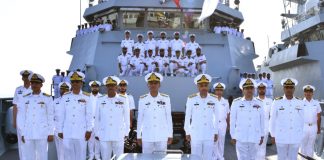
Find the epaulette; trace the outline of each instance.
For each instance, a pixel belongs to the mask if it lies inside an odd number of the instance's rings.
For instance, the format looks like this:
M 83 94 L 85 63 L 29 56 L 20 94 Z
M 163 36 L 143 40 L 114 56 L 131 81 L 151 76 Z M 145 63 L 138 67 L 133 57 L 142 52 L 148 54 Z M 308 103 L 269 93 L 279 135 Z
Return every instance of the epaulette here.
M 124 98 L 126 98 L 126 96 L 124 95 L 120 94 L 118 95 Z
M 162 93 L 159 94 L 164 97 L 169 97 L 169 95 Z
M 140 96 L 140 99 L 144 98 L 148 96 L 147 94 Z
M 302 100 L 302 98 L 296 97 L 295 96 L 296 99 L 301 100 Z
M 188 97 L 188 98 L 192 98 L 197 96 L 197 93 L 193 94 L 189 96 Z
M 26 97 L 32 94 L 30 93 L 27 94 L 22 97 Z
M 51 97 L 52 96 L 46 93 L 43 93 L 43 95 L 47 97 Z
M 90 96 L 90 93 L 86 92 L 83 91 L 83 93 L 82 91 L 83 95 Z
M 283 99 L 282 95 L 281 97 L 276 97 L 275 100 L 279 100 Z
M 234 98 L 233 102 L 236 101 L 243 99 L 241 98 L 243 97 L 239 97 L 235 99 Z
M 218 97 L 214 94 L 210 93 L 210 96 L 217 98 Z
M 62 95 L 66 95 L 71 93 L 71 91 L 67 92 Z

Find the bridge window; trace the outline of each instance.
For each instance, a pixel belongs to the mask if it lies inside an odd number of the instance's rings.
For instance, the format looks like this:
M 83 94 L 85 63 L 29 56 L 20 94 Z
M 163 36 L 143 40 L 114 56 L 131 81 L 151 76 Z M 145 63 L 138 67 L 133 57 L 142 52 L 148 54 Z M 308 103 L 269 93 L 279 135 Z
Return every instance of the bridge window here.
M 148 13 L 147 23 L 149 28 L 162 28 L 173 29 L 177 29 L 181 27 L 181 12 L 176 10 L 162 10 L 150 9 Z
M 206 28 L 206 23 L 205 21 L 198 23 L 197 19 L 199 18 L 201 10 L 200 13 L 197 9 L 197 11 L 193 10 L 186 10 L 188 11 L 184 11 L 183 28 L 190 29 L 206 29 L 207 27 Z
M 145 11 L 140 9 L 136 10 L 137 9 L 132 9 L 132 11 L 128 11 L 128 9 L 122 9 L 123 17 L 123 24 L 125 28 L 137 28 L 144 27 L 145 13 Z

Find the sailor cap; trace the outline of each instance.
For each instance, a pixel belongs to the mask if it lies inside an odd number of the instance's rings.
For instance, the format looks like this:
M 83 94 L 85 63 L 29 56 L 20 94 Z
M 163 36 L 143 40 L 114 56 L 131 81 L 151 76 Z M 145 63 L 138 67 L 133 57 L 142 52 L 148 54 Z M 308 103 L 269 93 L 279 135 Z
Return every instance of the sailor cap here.
M 44 77 L 42 75 L 35 73 L 31 74 L 30 74 L 28 78 L 30 82 L 44 83 L 45 81 Z
M 131 34 L 131 31 L 129 30 L 125 30 L 124 34 L 125 33 L 126 34 L 127 33 Z
M 127 80 L 123 79 L 122 81 L 121 79 L 118 85 L 124 84 L 128 85 L 129 84 Z
M 256 84 L 256 86 L 257 88 L 262 87 L 263 87 L 267 88 L 267 84 L 264 82 L 260 82 Z
M 162 31 L 161 30 L 160 35 L 165 34 L 166 35 L 168 34 L 164 31 Z
M 70 80 L 73 81 L 83 81 L 85 77 L 85 74 L 81 72 L 77 71 L 73 71 L 75 72 L 70 72 L 68 76 L 69 78 L 70 76 Z
M 154 34 L 154 32 L 150 30 L 150 31 L 147 32 L 147 35 L 151 34 L 149 33 Z
M 175 35 L 177 34 L 180 35 L 180 32 L 177 31 L 172 34 Z
M 194 34 L 190 34 L 189 37 L 196 37 L 196 35 Z
M 197 86 L 197 84 L 206 83 L 210 83 L 212 79 L 210 75 L 206 74 L 201 74 L 197 76 L 194 78 L 194 82 Z
M 217 82 L 219 83 L 215 83 L 213 86 L 214 89 L 220 89 L 225 90 L 226 86 L 224 83 Z
M 304 91 L 315 91 L 315 87 L 311 85 L 305 85 L 303 88 Z
M 162 82 L 163 80 L 163 76 L 161 74 L 154 72 L 150 73 L 148 73 L 145 77 L 145 81 L 148 82 L 154 82 L 152 81 Z
M 115 85 L 119 84 L 120 80 L 118 77 L 114 76 L 108 76 L 104 78 L 102 82 L 103 82 L 104 85 L 111 85 L 109 84 Z
M 137 34 L 137 37 L 143 37 L 143 34 Z
M 93 81 L 89 82 L 89 84 L 90 88 L 92 86 L 101 86 L 101 83 L 98 81 Z
M 296 79 L 292 78 L 286 78 L 281 80 L 281 85 L 284 86 L 293 86 L 293 87 L 297 85 L 298 83 L 298 81 Z
M 63 82 L 59 83 L 59 88 L 62 89 L 70 90 L 71 88 L 71 84 L 67 82 Z
M 33 72 L 29 70 L 22 70 L 20 73 L 21 76 L 30 76 L 28 75 L 33 74 Z
M 249 78 L 245 79 L 241 81 L 239 86 L 241 90 L 242 89 L 247 88 L 247 87 L 251 87 L 255 88 L 256 82 L 252 79 Z

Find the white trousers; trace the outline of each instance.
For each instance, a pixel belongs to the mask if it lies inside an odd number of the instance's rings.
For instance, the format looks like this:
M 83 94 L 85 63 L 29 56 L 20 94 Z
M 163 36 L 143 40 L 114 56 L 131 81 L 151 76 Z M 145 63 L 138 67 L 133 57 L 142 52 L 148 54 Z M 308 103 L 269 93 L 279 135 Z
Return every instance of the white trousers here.
M 194 77 L 196 72 L 196 66 L 197 65 L 193 64 L 187 67 L 188 70 L 188 74 L 192 77 Z
M 169 66 L 164 66 L 164 64 L 159 64 L 159 73 L 164 74 L 166 75 L 169 71 Z
M 219 134 L 218 133 L 218 138 L 217 142 L 214 142 L 214 147 L 212 157 L 213 160 L 224 160 L 224 155 L 225 139 L 225 135 Z
M 88 148 L 89 158 L 92 159 L 95 157 L 97 159 L 101 158 L 100 157 L 100 143 L 99 141 L 95 139 L 95 135 L 93 134 L 91 134 L 91 136 L 88 142 Z
M 121 66 L 122 72 L 121 71 L 120 76 L 126 76 L 128 72 L 128 66 L 127 65 L 125 66 Z
M 48 146 L 47 139 L 35 140 L 29 140 L 25 139 L 24 149 L 24 153 L 23 153 L 25 158 L 23 159 L 28 160 L 47 160 L 48 158 Z
M 167 149 L 167 144 L 166 140 L 165 142 L 147 142 L 143 141 L 142 147 L 143 153 L 148 153 L 150 154 L 154 152 L 155 151 L 166 151 Z
M 100 145 L 101 149 L 102 160 L 110 160 L 112 156 L 112 152 L 115 156 L 116 155 L 117 158 L 124 153 L 124 141 L 100 141 Z
M 64 153 L 64 159 L 67 160 L 85 160 L 86 158 L 86 154 L 87 142 L 85 140 L 73 139 L 63 139 Z
M 303 139 L 301 144 L 301 148 L 300 149 L 302 154 L 311 157 L 313 157 L 314 151 L 314 146 L 317 134 L 317 126 L 316 124 L 311 126 L 305 125 L 304 126 L 304 132 Z
M 236 148 L 237 156 L 238 160 L 256 160 L 256 156 L 257 148 L 258 144 L 254 143 L 244 142 L 237 141 L 236 144 Z
M 143 64 L 139 64 L 141 65 L 135 66 L 135 68 L 131 68 L 129 74 L 131 76 L 142 76 L 143 74 L 144 69 L 144 65 Z
M 199 156 L 201 159 L 206 160 L 210 160 L 212 159 L 213 149 L 214 141 L 212 140 L 206 140 L 202 141 L 191 141 L 191 154 L 194 155 Z
M 277 142 L 276 146 L 277 148 L 278 160 L 297 160 L 299 144 L 278 144 Z
M 256 159 L 259 160 L 265 160 L 266 158 L 266 149 L 268 137 L 269 133 L 267 133 L 264 138 L 263 141 L 264 142 L 260 145 L 258 145 L 257 150 L 258 148 L 257 153 Z
M 53 89 L 54 87 L 54 97 L 57 98 L 60 96 L 60 90 L 57 83 L 57 86 L 55 83 Z
M 156 67 L 155 64 L 149 64 L 146 71 L 144 73 L 145 75 L 152 72 L 155 72 Z
M 24 157 L 24 153 L 23 149 L 25 145 L 24 144 L 21 139 L 22 136 L 21 135 L 19 129 L 17 129 L 18 144 L 19 159 L 21 160 L 25 160 Z
M 55 136 L 55 143 L 56 147 L 57 155 L 58 160 L 64 160 L 64 152 L 63 139 L 59 138 L 61 137 Z
M 197 63 L 198 71 L 198 75 L 199 73 L 205 74 L 206 72 L 206 67 L 207 69 L 206 63 L 200 65 L 198 64 Z M 201 71 L 202 72 L 200 72 L 200 71 Z

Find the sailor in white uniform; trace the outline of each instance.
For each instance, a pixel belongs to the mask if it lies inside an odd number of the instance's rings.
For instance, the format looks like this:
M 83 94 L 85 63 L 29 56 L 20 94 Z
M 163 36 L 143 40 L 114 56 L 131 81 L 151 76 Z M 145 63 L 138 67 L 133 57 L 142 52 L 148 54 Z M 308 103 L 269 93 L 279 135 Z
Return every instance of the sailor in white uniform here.
M 140 48 L 135 48 L 134 53 L 135 51 L 135 55 L 132 57 L 131 58 L 129 63 L 130 69 L 129 75 L 132 76 L 141 76 L 143 75 L 144 67 L 144 58 L 140 57 Z
M 130 83 L 126 80 L 122 79 L 122 81 L 121 79 L 118 85 L 118 88 L 119 94 L 127 97 L 129 103 L 130 115 L 130 128 L 134 127 L 133 126 L 133 119 L 134 111 L 136 107 L 135 106 L 135 102 L 133 96 L 129 93 L 127 93 L 127 88 L 129 84 Z
M 187 52 L 185 58 L 183 59 L 184 63 L 184 65 L 188 71 L 188 75 L 186 76 L 189 76 L 194 77 L 196 73 L 196 66 L 195 59 L 191 56 L 192 54 L 192 50 L 188 49 L 190 50 L 185 51 Z
M 143 72 L 145 73 L 143 74 L 152 73 L 150 72 L 155 72 L 155 71 L 157 67 L 157 62 L 155 60 L 155 56 L 153 56 L 153 51 L 152 49 L 148 49 L 148 56 L 144 59 L 143 63 L 144 61 L 144 65 L 147 70 Z
M 24 144 L 23 156 L 25 160 L 44 160 L 48 159 L 48 152 L 47 148 L 48 142 L 52 142 L 54 138 L 54 111 L 53 100 L 51 96 L 47 94 L 42 92 L 41 89 L 45 80 L 41 75 L 34 73 L 28 77 L 31 84 L 32 92 L 25 95 L 18 105 L 21 105 L 21 118 L 18 122 L 19 127 L 21 135 L 21 139 Z
M 210 83 L 212 79 L 209 75 L 205 74 L 199 74 L 194 80 L 194 82 L 197 86 L 199 92 L 192 95 L 188 97 L 186 104 L 186 108 L 185 123 L 184 127 L 186 134 L 186 140 L 191 142 L 191 154 L 198 156 L 202 159 L 207 160 L 212 160 L 213 149 L 214 143 L 217 142 L 219 130 L 218 131 L 219 117 L 219 103 L 217 100 L 215 95 L 208 93 Z
M 148 83 L 149 93 L 144 95 L 140 96 L 138 108 L 139 108 L 138 112 L 137 131 L 137 138 L 138 144 L 142 146 L 143 153 L 147 153 L 151 154 L 154 151 L 167 151 L 167 145 L 172 144 L 173 134 L 173 129 L 171 113 L 171 108 L 170 97 L 167 95 L 159 92 L 160 87 L 163 80 L 163 76 L 158 73 L 153 72 L 145 75 L 145 81 Z
M 156 55 L 155 60 L 158 64 L 158 70 L 160 74 L 163 74 L 163 76 L 167 75 L 167 74 L 169 71 L 169 58 L 165 56 L 165 49 L 161 48 L 159 51 L 159 56 L 157 56 Z
M 88 83 L 91 88 L 90 99 L 90 101 L 92 109 L 92 111 L 94 119 L 95 119 L 95 113 L 97 105 L 97 100 L 101 95 L 99 92 L 101 84 L 99 81 L 92 81 Z M 96 134 L 92 134 L 91 137 L 88 142 L 88 150 L 89 156 L 88 160 L 91 160 L 96 159 L 96 160 L 100 159 L 100 145 L 99 141 L 95 139 Z
M 145 51 L 146 48 L 144 47 L 146 46 L 144 42 L 143 41 L 143 35 L 141 34 L 137 34 L 137 37 L 138 41 L 134 44 L 134 48 L 139 48 L 140 50 L 140 56 L 144 58 L 145 56 L 146 58 Z
M 191 50 L 192 52 L 192 53 L 191 57 L 195 58 L 196 56 L 196 49 L 200 46 L 197 42 L 196 44 L 195 38 L 196 36 L 195 34 L 191 34 L 189 35 L 190 39 L 190 42 L 186 43 L 185 48 L 186 51 Z
M 218 82 L 213 85 L 214 92 L 220 105 L 219 106 L 219 116 L 218 114 L 219 119 L 218 132 L 219 130 L 218 139 L 216 143 L 214 143 L 213 158 L 215 160 L 224 160 L 224 153 L 225 141 L 225 137 L 227 129 L 227 126 L 229 126 L 229 121 L 230 111 L 229 104 L 227 99 L 223 98 L 224 91 L 226 87 L 227 86 L 223 83 Z
M 161 50 L 159 49 L 165 49 L 163 50 L 167 52 L 169 49 L 170 41 L 166 39 L 166 34 L 167 36 L 166 32 L 162 31 L 163 32 L 160 32 L 161 39 L 157 41 L 157 51 Z
M 263 142 L 258 148 L 257 157 L 256 160 L 266 159 L 266 147 L 269 134 L 269 128 L 270 112 L 271 106 L 273 102 L 274 101 L 270 98 L 266 97 L 266 91 L 267 85 L 266 83 L 261 81 L 262 82 L 257 83 L 256 88 L 257 86 L 257 92 L 258 96 L 257 98 L 261 100 L 263 104 L 264 110 L 264 136 L 265 134 Z
M 119 55 L 117 59 L 118 59 L 119 75 L 120 76 L 126 76 L 128 74 L 129 70 L 129 64 L 131 56 L 128 54 L 127 53 L 127 48 L 128 47 L 124 46 L 122 48 L 122 54 Z
M 28 78 L 29 75 L 33 74 L 33 72 L 28 70 L 24 70 L 20 72 L 20 74 L 22 77 L 23 85 L 16 88 L 13 99 L 13 127 L 17 129 L 17 137 L 21 137 L 19 126 L 17 126 L 17 122 L 21 117 L 21 112 L 18 111 L 22 109 L 18 107 L 24 107 L 22 106 L 18 106 L 19 102 L 20 101 L 24 98 L 22 97 L 27 94 L 32 92 L 30 85 L 30 82 Z M 19 157 L 21 160 L 25 160 L 23 158 L 23 145 L 21 141 L 21 138 L 18 138 L 18 147 Z
M 196 55 L 195 60 L 197 71 L 197 73 L 200 73 L 205 74 L 206 73 L 207 65 L 207 60 L 204 54 L 201 53 L 201 47 L 199 46 L 196 50 Z
M 171 76 L 174 76 L 180 74 L 185 74 L 185 76 L 188 72 L 188 71 L 184 63 L 183 57 L 181 57 L 181 51 L 179 50 L 174 51 L 176 52 L 176 56 L 171 57 L 170 62 L 170 68 Z
M 231 108 L 230 117 L 230 132 L 232 139 L 232 144 L 236 144 L 236 149 L 238 160 L 256 160 L 257 149 L 258 145 L 262 145 L 264 137 L 264 109 L 262 101 L 258 99 L 253 97 L 255 89 L 255 80 L 248 78 L 240 83 L 240 88 L 243 92 L 243 97 L 235 99 L 232 104 Z
M 107 90 L 107 95 L 102 96 L 98 98 L 97 102 L 95 124 L 95 131 L 96 139 L 100 141 L 102 159 L 107 160 L 111 159 L 112 153 L 118 158 L 123 153 L 125 136 L 126 137 L 128 136 L 130 119 L 129 118 L 130 113 L 129 110 L 129 106 L 127 97 L 123 95 L 117 94 L 117 86 L 120 80 L 114 76 L 109 76 L 104 78 L 102 82 L 106 86 Z
M 133 55 L 134 41 L 134 40 L 130 38 L 131 34 L 131 31 L 127 30 L 125 32 L 125 39 L 121 41 L 121 47 L 126 46 L 127 48 L 127 54 L 132 55 Z
M 303 101 L 299 99 L 294 97 L 295 86 L 298 84 L 298 81 L 292 78 L 286 78 L 280 81 L 283 87 L 284 96 L 276 98 L 273 103 L 271 108 L 270 115 L 270 126 L 269 130 L 272 137 L 272 143 L 276 143 L 278 158 L 278 160 L 296 160 L 298 155 L 298 150 L 303 138 L 304 120 L 304 105 Z
M 169 48 L 171 49 L 173 57 L 174 55 L 175 57 L 175 52 L 178 50 L 182 51 L 181 52 L 181 56 L 183 54 L 185 45 L 184 46 L 184 42 L 180 39 L 180 33 L 178 32 L 174 32 L 174 39 L 170 41 L 169 45 L 170 43 Z
M 322 113 L 321 107 L 319 103 L 319 101 L 313 99 L 314 91 L 315 91 L 315 87 L 311 85 L 306 85 L 303 87 L 305 99 L 303 99 L 304 103 L 304 124 L 305 122 L 304 129 L 303 138 L 300 149 L 302 154 L 306 156 L 313 157 L 314 151 L 314 146 L 317 134 L 320 134 L 321 128 L 321 111 Z
M 57 129 L 58 135 L 63 140 L 64 152 L 64 160 L 82 160 L 86 159 L 87 143 L 91 136 L 93 128 L 93 117 L 92 108 L 90 100 L 90 94 L 81 90 L 85 76 L 82 72 L 74 71 L 76 72 L 72 72 L 68 75 L 70 78 L 72 87 L 72 91 L 67 93 L 62 97 L 58 120 L 58 125 Z
M 266 96 L 270 98 L 273 98 L 273 87 L 274 89 L 273 80 L 272 81 L 271 77 L 270 73 L 267 73 L 267 78 L 268 79 L 264 80 L 267 84 L 267 87 Z
M 60 90 L 60 94 L 61 96 L 55 99 L 54 102 L 54 113 L 55 131 L 55 143 L 56 147 L 57 155 L 58 160 L 64 160 L 64 152 L 63 139 L 61 139 L 58 135 L 57 129 L 56 129 L 58 126 L 59 109 L 62 97 L 64 94 L 70 91 L 71 87 L 70 83 L 66 82 L 61 82 L 59 85 Z
M 153 55 L 156 55 L 157 42 L 154 38 L 154 32 L 152 31 L 148 31 L 147 34 L 148 38 L 145 42 L 145 50 L 146 54 L 144 55 L 148 55 L 147 53 L 149 49 L 151 49 L 153 53 Z
M 58 86 L 60 82 L 61 83 L 63 80 L 63 78 L 60 74 L 60 69 L 56 69 L 56 75 L 54 75 L 52 79 L 54 92 L 54 97 L 56 98 L 60 96 L 60 91 Z

